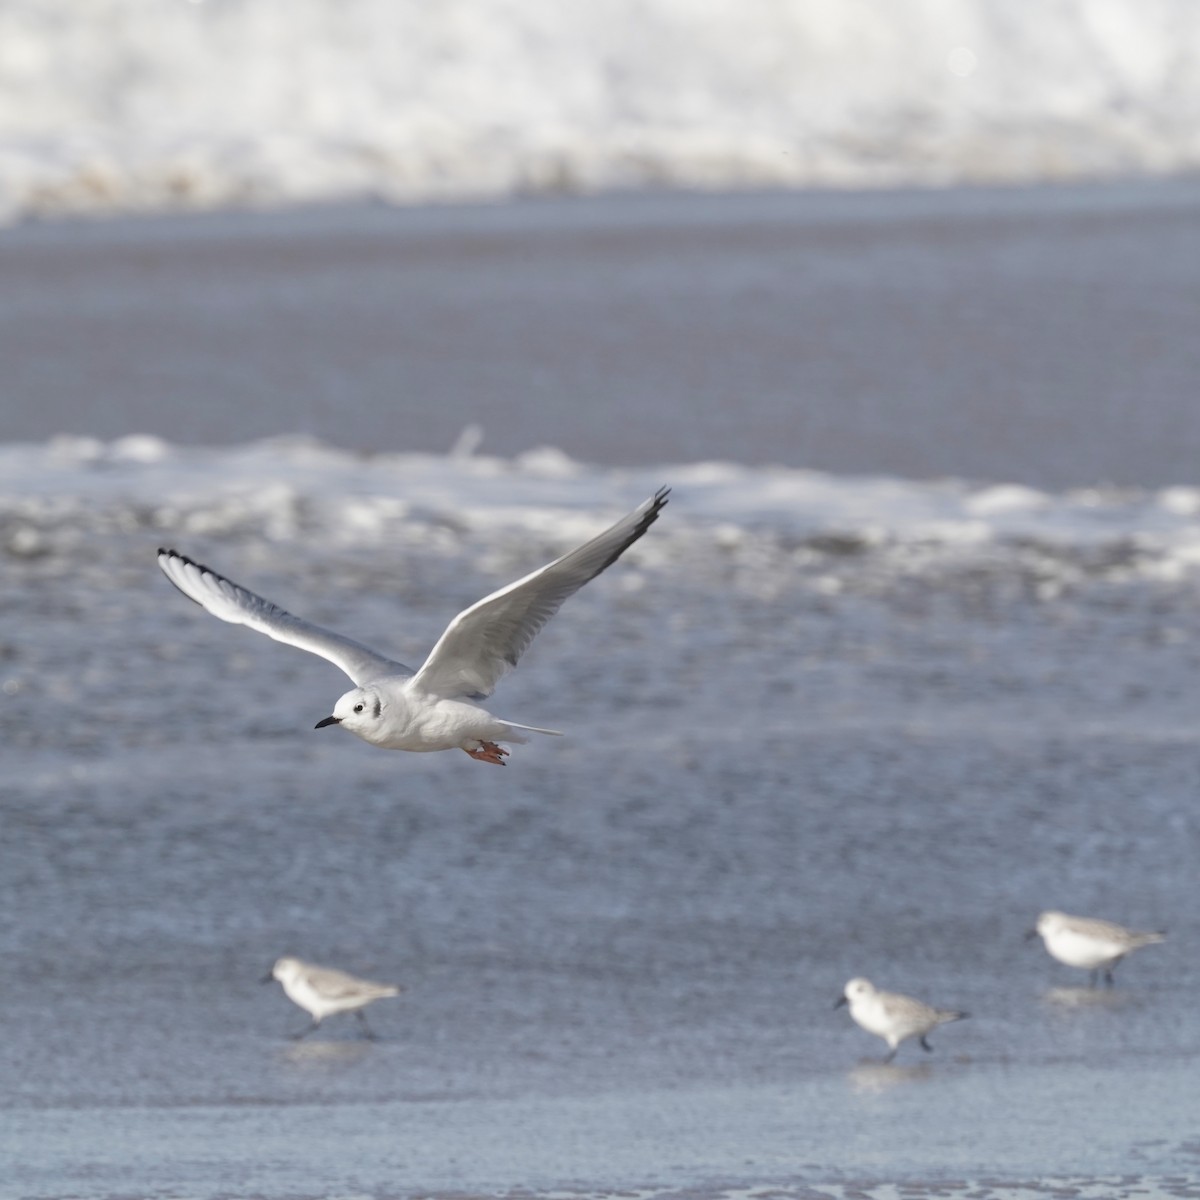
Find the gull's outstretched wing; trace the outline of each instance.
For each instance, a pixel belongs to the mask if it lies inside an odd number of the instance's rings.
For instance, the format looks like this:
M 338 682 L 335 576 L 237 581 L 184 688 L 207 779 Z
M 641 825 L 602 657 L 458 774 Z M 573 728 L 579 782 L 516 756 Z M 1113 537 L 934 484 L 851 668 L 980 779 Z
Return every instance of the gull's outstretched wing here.
M 283 643 L 302 649 L 326 659 L 341 669 L 357 685 L 385 675 L 412 675 L 412 669 L 389 659 L 350 639 L 298 618 L 276 605 L 174 550 L 158 549 L 158 562 L 165 575 L 181 592 L 214 616 L 229 623 L 244 625 Z
M 501 677 L 516 664 L 537 633 L 568 597 L 605 569 L 648 530 L 667 501 L 669 488 L 663 488 L 632 512 L 592 540 L 543 567 L 480 600 L 453 619 L 414 678 L 412 684 L 437 697 L 482 699 L 490 695 Z

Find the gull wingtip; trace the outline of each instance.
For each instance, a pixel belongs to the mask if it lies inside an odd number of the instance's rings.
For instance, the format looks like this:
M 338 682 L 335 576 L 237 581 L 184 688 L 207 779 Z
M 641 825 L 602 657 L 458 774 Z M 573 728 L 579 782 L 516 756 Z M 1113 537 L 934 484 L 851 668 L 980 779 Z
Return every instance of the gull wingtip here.
M 180 564 L 186 567 L 194 568 L 205 574 L 216 574 L 211 568 L 183 553 L 173 548 L 160 548 L 157 552 L 157 560 L 160 566 L 164 566 L 167 562 Z
M 658 516 L 663 507 L 667 504 L 671 490 L 671 486 L 663 485 L 635 511 L 642 513 L 644 523 L 642 529 L 647 528 Z

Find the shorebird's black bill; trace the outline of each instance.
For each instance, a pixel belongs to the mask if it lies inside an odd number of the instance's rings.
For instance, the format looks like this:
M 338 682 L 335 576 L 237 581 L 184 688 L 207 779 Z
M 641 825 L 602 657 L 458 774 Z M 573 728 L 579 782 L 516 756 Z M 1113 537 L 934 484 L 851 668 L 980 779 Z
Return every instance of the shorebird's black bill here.
M 837 999 L 833 1007 L 836 1009 L 848 1003 L 847 997 L 843 995 Z
M 340 723 L 341 719 L 334 716 L 329 716 L 316 723 L 313 729 L 319 729 L 331 725 Z

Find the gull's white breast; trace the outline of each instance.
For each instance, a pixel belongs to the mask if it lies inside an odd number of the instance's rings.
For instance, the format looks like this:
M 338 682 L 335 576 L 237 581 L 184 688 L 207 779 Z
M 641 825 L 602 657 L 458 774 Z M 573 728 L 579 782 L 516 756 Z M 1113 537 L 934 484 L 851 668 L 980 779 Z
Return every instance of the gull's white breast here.
M 411 688 L 409 680 L 386 681 L 386 701 L 380 723 L 359 726 L 346 722 L 350 731 L 379 747 L 414 752 L 429 752 L 476 745 L 479 741 L 511 737 L 509 726 L 478 706 L 466 701 L 436 697 Z

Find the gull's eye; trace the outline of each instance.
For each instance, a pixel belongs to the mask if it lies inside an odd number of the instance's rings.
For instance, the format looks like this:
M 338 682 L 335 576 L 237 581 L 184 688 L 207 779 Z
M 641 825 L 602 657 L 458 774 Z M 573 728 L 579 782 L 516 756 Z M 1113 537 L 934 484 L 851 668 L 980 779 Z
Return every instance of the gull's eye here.
M 354 707 L 353 711 L 357 714 L 362 712 L 365 706 L 361 703 L 357 703 Z

